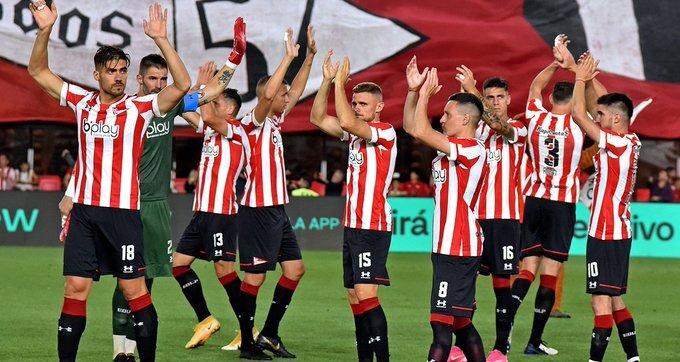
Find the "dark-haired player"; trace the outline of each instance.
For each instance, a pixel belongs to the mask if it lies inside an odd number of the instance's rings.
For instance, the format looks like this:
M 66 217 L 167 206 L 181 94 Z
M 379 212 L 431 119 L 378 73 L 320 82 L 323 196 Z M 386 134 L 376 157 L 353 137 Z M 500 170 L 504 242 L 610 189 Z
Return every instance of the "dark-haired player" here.
M 390 285 L 386 265 L 391 239 L 392 213 L 386 198 L 393 172 L 397 154 L 396 133 L 392 125 L 380 120 L 380 113 L 384 106 L 381 89 L 376 83 L 366 82 L 357 84 L 352 90 L 352 105 L 348 102 L 344 87 L 349 75 L 349 60 L 345 58 L 341 66 L 334 65 L 331 60 L 332 51 L 329 51 L 323 63 L 323 81 L 315 99 L 310 118 L 311 122 L 328 134 L 344 141 L 349 144 L 347 195 L 344 219 L 343 266 L 344 285 L 347 289 L 349 302 L 354 316 L 358 361 L 372 361 L 374 353 L 378 361 L 389 361 L 387 321 L 378 297 L 378 285 Z M 327 114 L 327 99 L 334 78 L 337 118 Z
M 557 81 L 549 98 L 553 106 L 550 112 L 543 106 L 541 93 L 561 65 L 556 59 L 536 76 L 530 87 L 526 113 L 528 133 L 528 151 L 532 164 L 532 172 L 527 191 L 521 235 L 522 243 L 520 272 L 512 287 L 513 306 L 511 310 L 513 320 L 537 273 L 540 273 L 540 282 L 535 301 L 534 317 L 530 339 L 524 351 L 524 354 L 556 355 L 559 351 L 546 345 L 541 339 L 555 300 L 555 289 L 560 268 L 567 259 L 574 231 L 575 215 L 575 204 L 578 200 L 579 187 L 578 166 L 584 138 L 583 132 L 571 118 L 573 83 Z
M 591 342 L 589 362 L 602 362 L 614 324 L 616 323 L 621 343 L 629 362 L 639 362 L 634 321 L 621 296 L 626 293 L 632 236 L 630 217 L 630 199 L 634 188 L 640 147 L 641 143 L 636 134 L 629 131 L 633 109 L 632 101 L 625 94 L 613 93 L 600 96 L 597 100 L 596 116 L 593 122 L 588 115 L 585 96 L 587 84 L 592 82 L 597 74 L 596 68 L 597 62 L 588 54 L 575 68 L 574 106 L 573 118 L 590 138 L 598 144 L 600 150 L 594 158 L 596 171 L 586 256 L 587 271 L 586 292 L 592 295 L 592 307 L 595 315 Z
M 93 92 L 65 82 L 49 69 L 47 47 L 50 32 L 57 17 L 56 7 L 53 2 L 51 8 L 29 5 L 39 30 L 29 62 L 28 72 L 49 95 L 74 111 L 79 132 L 79 156 L 74 172 L 74 205 L 70 217 L 70 225 L 64 248 L 64 273 L 65 277 L 64 302 L 58 326 L 58 350 L 60 361 L 75 361 L 81 335 L 85 329 L 86 303 L 93 281 L 103 274 L 112 274 L 118 278 L 118 285 L 129 304 L 134 323 L 135 335 L 141 361 L 153 361 L 155 357 L 158 319 L 144 280 L 145 265 L 142 223 L 140 215 L 140 195 L 139 166 L 147 130 L 152 118 L 164 116 L 180 102 L 190 88 L 190 77 L 184 65 L 167 38 L 167 12 L 158 4 L 149 6 L 149 19 L 143 22 L 144 31 L 159 46 L 175 82 L 157 93 L 139 97 L 125 94 L 129 58 L 121 49 L 108 46 L 101 47 L 94 56 L 94 78 L 99 84 L 99 91 Z
M 436 68 L 418 73 L 415 56 L 409 64 L 406 72 L 409 89 L 404 109 L 404 127 L 407 132 L 428 146 L 439 152 L 432 163 L 432 175 L 435 185 L 435 202 L 431 259 L 433 268 L 430 323 L 433 333 L 433 342 L 430 347 L 428 361 L 436 362 L 448 360 L 454 332 L 469 362 L 481 362 L 485 360 L 482 340 L 471 319 L 474 310 L 475 283 L 483 247 L 483 233 L 473 210 L 477 200 L 486 168 L 485 162 L 486 154 L 483 144 L 475 138 L 475 132 L 483 112 L 481 99 L 470 93 L 458 93 L 451 96 L 444 108 L 444 114 L 441 118 L 442 134 L 431 127 L 427 112 L 429 99 L 442 88 L 438 83 Z
M 480 265 L 480 274 L 492 275 L 492 282 L 496 300 L 496 342 L 486 361 L 499 362 L 507 361 L 507 347 L 506 343 L 511 327 L 510 311 L 512 303 L 510 276 L 518 273 L 520 241 L 520 204 L 522 196 L 520 192 L 521 181 L 520 176 L 521 161 L 524 155 L 527 130 L 522 121 L 510 119 L 507 112 L 511 100 L 507 81 L 498 77 L 489 78 L 483 82 L 483 95 L 478 94 L 473 73 L 467 66 L 461 65 L 456 76 L 464 91 L 477 94 L 483 98 L 488 115 L 483 117 L 476 131 L 476 138 L 484 143 L 487 155 L 486 160 L 488 169 L 476 207 L 479 221 L 484 233 L 484 248 Z
M 168 202 L 170 190 L 172 159 L 172 135 L 175 117 L 195 111 L 197 107 L 213 100 L 226 88 L 245 52 L 245 24 L 242 18 L 237 18 L 234 24 L 234 47 L 225 65 L 209 80 L 203 81 L 203 88 L 198 92 L 187 94 L 182 101 L 163 117 L 153 117 L 147 129 L 144 149 L 140 163 L 140 191 L 141 195 L 140 212 L 143 226 L 144 254 L 146 266 L 145 274 L 147 287 L 151 291 L 153 278 L 171 276 L 172 258 L 172 243 L 170 209 Z M 136 346 L 129 307 L 119 288 L 115 288 L 112 301 L 113 349 L 114 361 L 132 360 Z M 139 85 L 137 96 L 141 97 L 159 92 L 167 86 L 168 72 L 167 61 L 159 54 L 149 54 L 140 60 L 139 73 L 136 78 Z M 71 178 L 66 194 L 60 203 L 60 210 L 65 215 L 70 214 L 74 189 L 74 178 Z
M 256 89 L 258 99 L 256 107 L 241 120 L 242 139 L 246 163 L 245 168 L 247 181 L 237 216 L 239 235 L 238 249 L 241 269 L 245 274 L 240 290 L 239 301 L 241 340 L 241 358 L 262 360 L 272 358 L 261 350 L 267 349 L 279 357 L 294 358 L 293 354 L 286 349 L 279 335 L 279 325 L 290 303 L 295 290 L 305 271 L 302 255 L 284 206 L 289 199 L 286 187 L 284 152 L 281 130 L 285 117 L 293 108 L 304 91 L 317 49 L 313 36 L 313 27 L 307 29 L 307 55 L 290 87 L 285 82 L 284 77 L 293 60 L 298 56 L 299 45 L 294 43 L 291 28 L 285 34 L 285 55 L 273 74 L 260 80 Z M 257 294 L 266 277 L 266 272 L 275 270 L 278 262 L 281 266 L 282 274 L 277 284 L 266 321 L 255 344 L 252 331 L 254 324 Z

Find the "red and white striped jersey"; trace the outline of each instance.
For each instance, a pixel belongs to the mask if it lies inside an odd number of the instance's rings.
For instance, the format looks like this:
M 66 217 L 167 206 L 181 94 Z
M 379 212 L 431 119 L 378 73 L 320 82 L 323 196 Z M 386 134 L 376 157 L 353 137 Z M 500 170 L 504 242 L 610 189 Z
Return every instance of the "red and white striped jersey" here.
M 343 131 L 342 141 L 349 141 L 349 152 L 347 172 L 347 191 L 344 221 L 344 226 L 352 228 L 385 231 L 391 231 L 392 223 L 391 209 L 386 197 L 392 178 L 397 156 L 396 132 L 389 123 L 379 122 L 368 123 L 371 129 L 371 140 L 366 140 Z
M 479 195 L 486 170 L 486 153 L 483 145 L 480 140 L 450 137 L 450 154 L 439 153 L 432 163 L 432 176 L 435 186 L 435 207 L 434 212 L 432 252 L 440 254 L 455 256 L 482 256 L 483 234 L 473 209 Z
M 577 203 L 580 188 L 578 176 L 580 172 L 578 166 L 584 138 L 583 132 L 569 115 L 552 114 L 545 109 L 539 99 L 530 99 L 527 104 L 526 115 L 528 122 L 528 147 L 533 166 L 530 184 L 526 196 L 549 199 L 550 200 L 571 203 Z
M 230 215 L 236 214 L 238 209 L 235 190 L 236 181 L 243 165 L 243 147 L 241 141 L 240 123 L 235 120 L 225 120 L 228 124 L 226 137 L 200 122 L 196 132 L 204 134 L 204 138 L 199 169 L 199 177 L 193 204 L 193 211 Z
M 486 161 L 489 169 L 485 177 L 476 209 L 479 219 L 509 219 L 520 220 L 520 204 L 521 194 L 518 186 L 521 182 L 520 173 L 522 159 L 524 155 L 527 130 L 521 121 L 509 119 L 508 123 L 514 128 L 514 140 L 507 139 L 493 130 L 485 122 L 480 122 L 476 132 L 476 138 L 484 144 L 486 151 Z
M 76 165 L 72 176 L 74 180 L 73 201 L 85 205 L 126 209 L 139 209 L 140 196 L 139 183 L 139 165 L 146 136 L 147 127 L 152 117 L 162 117 L 157 102 L 157 93 L 141 97 L 126 95 L 117 102 L 110 104 L 100 104 L 99 93 L 85 90 L 75 85 L 64 82 L 60 97 L 60 106 L 67 106 L 75 112 L 79 133 L 78 137 L 79 151 Z
M 247 179 L 244 194 L 241 201 L 242 205 L 250 207 L 262 207 L 287 204 L 289 200 L 286 180 L 283 143 L 280 131 L 284 119 L 276 117 L 272 118 L 265 118 L 261 123 L 255 120 L 254 112 L 250 111 L 241 121 L 241 130 L 246 163 L 245 167 Z
M 603 128 L 600 132 L 599 145 L 600 151 L 593 157 L 596 170 L 595 183 L 593 194 L 589 232 L 589 236 L 603 240 L 619 240 L 631 238 L 632 234 L 630 224 L 630 200 L 634 189 L 640 148 L 642 144 L 635 133 L 619 134 Z

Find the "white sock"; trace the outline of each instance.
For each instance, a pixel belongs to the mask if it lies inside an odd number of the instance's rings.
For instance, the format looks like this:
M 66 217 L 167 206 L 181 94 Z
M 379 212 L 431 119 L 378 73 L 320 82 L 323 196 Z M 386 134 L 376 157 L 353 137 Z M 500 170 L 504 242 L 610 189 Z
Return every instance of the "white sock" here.
M 114 357 L 118 355 L 118 354 L 125 353 L 126 339 L 127 338 L 123 335 L 113 335 L 113 355 Z
M 129 355 L 135 353 L 136 345 L 137 345 L 135 340 L 132 340 L 125 338 L 125 354 Z

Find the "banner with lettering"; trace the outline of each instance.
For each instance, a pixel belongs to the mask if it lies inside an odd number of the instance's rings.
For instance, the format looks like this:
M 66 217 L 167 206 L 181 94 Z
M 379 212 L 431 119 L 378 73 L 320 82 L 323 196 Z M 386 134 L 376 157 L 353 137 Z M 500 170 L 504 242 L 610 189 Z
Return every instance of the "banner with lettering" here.
M 421 66 L 438 67 L 443 89 L 430 104 L 432 114 L 441 114 L 445 99 L 460 87 L 453 79 L 456 65 L 465 64 L 474 70 L 479 83 L 487 77 L 499 75 L 509 80 L 512 98 L 511 109 L 512 114 L 523 112 L 530 82 L 552 59 L 550 47 L 556 34 L 565 33 L 571 37 L 570 47 L 576 56 L 588 49 L 601 61 L 599 78 L 609 90 L 629 94 L 636 105 L 650 98 L 652 102 L 638 117 L 633 129 L 641 135 L 659 138 L 680 138 L 680 103 L 676 99 L 680 91 L 680 48 L 668 45 L 680 37 L 680 24 L 671 10 L 678 6 L 674 0 L 639 1 L 621 0 L 616 2 L 567 0 L 508 0 L 503 2 L 479 0 L 389 0 L 275 0 L 241 1 L 230 0 L 180 1 L 160 0 L 170 13 L 169 36 L 194 77 L 198 64 L 212 59 L 221 65 L 230 50 L 232 23 L 237 16 L 244 16 L 248 26 L 248 50 L 243 64 L 230 85 L 239 90 L 245 100 L 241 115 L 254 107 L 255 85 L 260 77 L 273 71 L 283 55 L 283 31 L 292 26 L 303 51 L 307 41 L 304 31 L 309 24 L 316 25 L 319 50 L 302 103 L 288 116 L 283 132 L 316 130 L 308 120 L 313 97 L 321 82 L 321 61 L 326 49 L 333 48 L 337 59 L 345 55 L 350 57 L 352 74 L 350 86 L 362 81 L 375 81 L 384 89 L 385 108 L 381 118 L 400 128 L 403 102 L 407 89 L 404 77 L 404 67 L 415 53 Z M 51 67 L 64 79 L 94 88 L 92 55 L 100 44 L 122 46 L 133 58 L 126 91 L 136 93 L 137 62 L 146 54 L 158 51 L 142 30 L 142 21 L 152 0 L 128 1 L 121 0 L 99 1 L 59 0 L 59 17 L 52 34 L 49 50 Z M 26 122 L 39 121 L 74 122 L 72 113 L 61 108 L 38 89 L 25 70 L 37 29 L 27 8 L 29 0 L 0 0 L 0 122 Z M 286 77 L 291 81 L 302 60 L 301 55 L 292 66 Z M 557 75 L 555 80 L 573 80 L 573 75 L 565 71 Z

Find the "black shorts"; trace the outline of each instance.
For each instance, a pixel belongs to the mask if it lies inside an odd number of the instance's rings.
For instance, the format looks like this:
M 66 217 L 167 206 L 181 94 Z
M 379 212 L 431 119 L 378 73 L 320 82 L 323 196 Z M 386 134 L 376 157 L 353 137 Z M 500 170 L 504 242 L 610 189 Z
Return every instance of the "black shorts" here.
M 355 284 L 367 284 L 390 285 L 386 264 L 391 241 L 391 232 L 350 228 L 344 228 L 343 255 L 343 279 L 345 288 L 353 288 Z
M 69 230 L 64 244 L 63 265 L 63 276 L 77 276 L 98 280 L 100 276 L 110 274 L 122 279 L 132 279 L 144 276 L 145 264 L 144 257 L 143 228 L 139 210 L 134 210 L 91 206 L 75 203 L 71 212 Z
M 263 273 L 271 270 L 275 270 L 277 262 L 301 260 L 302 256 L 296 237 L 283 205 L 253 208 L 240 205 L 237 217 L 238 228 L 241 232 L 238 245 L 239 249 L 241 270 L 250 273 Z
M 520 248 L 520 224 L 518 220 L 496 219 L 491 219 L 487 220 L 478 220 L 484 235 L 483 251 L 480 263 L 480 274 L 487 275 L 491 274 L 496 275 L 513 275 L 518 273 L 519 256 Z
M 213 213 L 199 212 L 195 212 L 189 224 L 186 228 L 176 248 L 176 252 L 205 260 L 234 262 L 236 259 L 236 247 L 238 235 L 236 224 L 236 215 L 229 215 Z
M 431 257 L 433 269 L 433 278 L 431 294 L 431 313 L 443 314 L 458 317 L 467 317 L 471 319 L 475 306 L 476 279 L 479 267 L 480 257 L 459 257 L 433 253 L 432 252 Z
M 632 238 L 621 240 L 601 240 L 589 236 L 587 241 L 586 262 L 587 271 L 586 292 L 590 294 L 600 294 L 614 296 L 619 296 L 625 294 L 627 290 L 627 285 L 629 265 L 629 258 L 632 242 Z
M 525 203 L 524 218 L 521 229 L 521 241 L 522 249 L 520 258 L 531 256 L 544 256 L 560 262 L 565 262 L 568 258 L 568 254 L 574 233 L 575 217 L 575 204 L 571 203 L 554 201 L 541 198 L 527 197 Z

